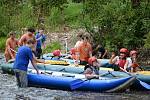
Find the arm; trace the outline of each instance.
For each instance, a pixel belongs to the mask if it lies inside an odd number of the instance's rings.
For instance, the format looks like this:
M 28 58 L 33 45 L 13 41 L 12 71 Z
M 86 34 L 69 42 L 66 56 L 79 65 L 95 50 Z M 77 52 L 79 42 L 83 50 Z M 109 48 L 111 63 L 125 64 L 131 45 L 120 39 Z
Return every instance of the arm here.
M 105 50 L 105 52 L 102 57 L 103 58 L 106 56 L 107 52 L 107 50 Z
M 113 55 L 112 55 L 109 61 L 109 64 L 114 64 L 117 60 L 117 56 Z
M 37 59 L 33 53 L 33 58 L 35 62 L 41 63 L 45 63 L 45 60 L 41 59 Z
M 31 62 L 34 68 L 37 72 L 38 75 L 39 73 L 39 71 L 36 64 L 34 59 L 32 59 Z
M 87 79 L 98 78 L 99 76 L 100 75 L 96 75 L 92 74 L 92 72 L 90 68 L 87 68 L 84 72 L 85 76 Z
M 39 72 L 37 68 L 35 58 L 34 60 L 34 55 L 32 54 L 32 50 L 28 51 L 28 56 L 34 68 L 37 72 L 38 75 L 39 73 Z
M 126 70 L 128 66 L 129 62 L 128 60 L 127 60 L 124 66 L 124 71 L 127 72 L 127 70 Z
M 6 41 L 6 46 L 7 50 L 13 60 L 15 58 L 13 54 L 12 53 L 10 45 L 9 40 Z
M 20 46 L 24 45 L 25 43 L 24 44 L 25 38 L 24 34 L 20 39 L 18 43 Z

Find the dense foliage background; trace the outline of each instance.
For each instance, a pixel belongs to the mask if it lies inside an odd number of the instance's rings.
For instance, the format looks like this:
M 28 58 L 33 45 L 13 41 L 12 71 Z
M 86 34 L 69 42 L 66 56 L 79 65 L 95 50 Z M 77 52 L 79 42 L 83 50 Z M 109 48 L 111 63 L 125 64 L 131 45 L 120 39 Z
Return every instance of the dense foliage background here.
M 89 33 L 90 33 L 94 43 L 98 44 L 99 43 L 103 44 L 107 48 L 110 50 L 114 50 L 118 49 L 122 47 L 126 47 L 130 49 L 137 48 L 150 48 L 150 0 L 0 0 L 0 37 L 4 36 L 5 38 L 9 31 L 15 30 L 18 33 L 20 33 L 22 28 L 27 27 L 45 27 L 47 31 L 56 31 L 61 30 L 64 26 L 68 26 L 72 28 L 86 28 Z

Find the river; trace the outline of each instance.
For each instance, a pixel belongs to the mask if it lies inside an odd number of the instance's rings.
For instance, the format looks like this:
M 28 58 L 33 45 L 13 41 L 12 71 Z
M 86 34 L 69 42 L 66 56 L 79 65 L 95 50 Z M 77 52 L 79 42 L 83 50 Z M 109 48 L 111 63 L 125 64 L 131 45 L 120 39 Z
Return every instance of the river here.
M 11 75 L 6 74 L 2 74 L 1 70 L 0 73 L 0 100 L 150 100 L 150 93 L 149 91 L 147 92 L 127 91 L 124 93 L 98 93 L 82 91 L 70 91 L 54 90 L 42 88 L 29 87 L 27 88 L 19 88 L 17 87 L 15 77 Z M 4 61 L 4 59 L 3 54 L 0 54 L 0 63 L 3 63 Z

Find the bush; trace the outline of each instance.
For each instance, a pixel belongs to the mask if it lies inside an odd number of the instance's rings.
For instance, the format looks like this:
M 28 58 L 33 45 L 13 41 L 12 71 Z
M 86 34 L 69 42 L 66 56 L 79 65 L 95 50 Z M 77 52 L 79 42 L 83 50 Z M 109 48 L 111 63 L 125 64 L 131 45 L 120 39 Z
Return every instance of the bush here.
M 52 43 L 47 45 L 45 49 L 43 49 L 43 53 L 49 53 L 55 51 L 53 50 L 61 49 L 61 46 L 59 42 L 57 41 L 53 42 Z
M 0 51 L 4 51 L 5 49 L 5 43 L 7 38 L 5 37 L 0 37 L 0 41 L 1 39 L 0 44 Z

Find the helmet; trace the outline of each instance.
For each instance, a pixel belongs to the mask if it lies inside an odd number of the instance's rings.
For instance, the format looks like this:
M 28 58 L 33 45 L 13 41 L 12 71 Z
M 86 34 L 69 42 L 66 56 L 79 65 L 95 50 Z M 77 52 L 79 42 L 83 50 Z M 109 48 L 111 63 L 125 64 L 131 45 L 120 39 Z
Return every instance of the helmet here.
M 128 49 L 124 48 L 121 48 L 120 51 L 120 53 L 126 53 L 127 54 L 128 53 Z
M 75 54 L 76 50 L 75 48 L 71 48 L 70 53 L 71 54 Z
M 131 51 L 130 52 L 130 56 L 134 55 L 132 54 L 137 54 L 137 51 L 133 50 Z
M 88 64 L 93 65 L 93 62 L 97 61 L 97 58 L 96 57 L 92 57 L 88 59 Z
M 53 53 L 54 56 L 60 56 L 60 52 L 61 54 L 60 50 L 54 50 Z

